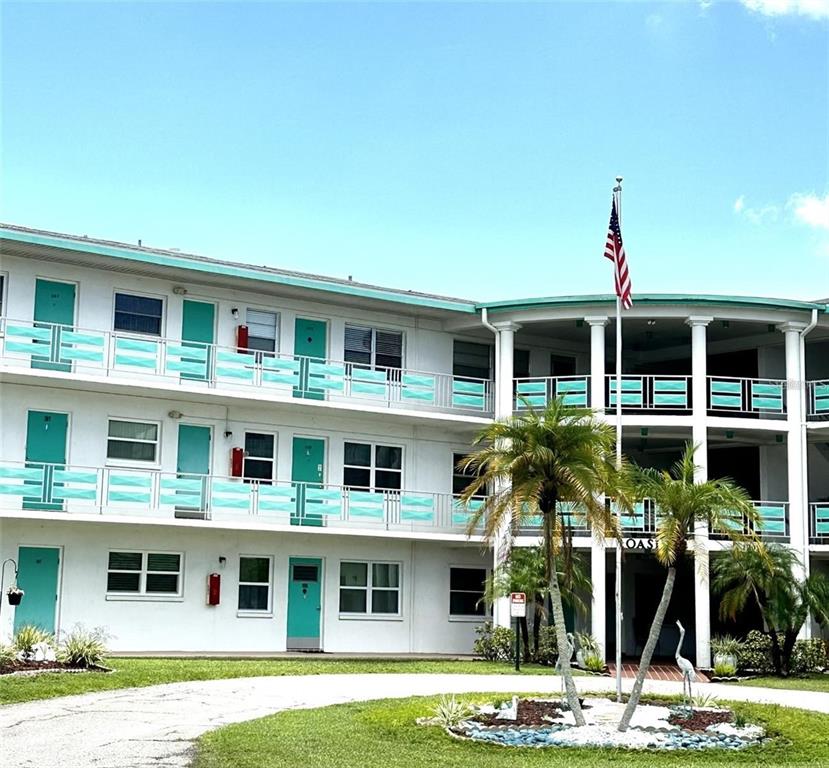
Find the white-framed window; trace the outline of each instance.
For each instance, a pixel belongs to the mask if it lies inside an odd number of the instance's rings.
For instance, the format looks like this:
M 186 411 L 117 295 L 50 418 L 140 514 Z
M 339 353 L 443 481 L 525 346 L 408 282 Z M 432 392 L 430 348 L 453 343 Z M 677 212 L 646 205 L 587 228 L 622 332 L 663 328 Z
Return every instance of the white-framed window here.
M 492 368 L 492 345 L 455 339 L 453 345 L 453 376 L 488 380 L 492 378 L 491 374 Z
M 248 613 L 270 613 L 272 596 L 271 586 L 273 569 L 271 556 L 240 555 L 239 562 L 238 611 Z
M 345 441 L 344 448 L 343 486 L 365 489 L 399 491 L 402 487 L 402 447 L 359 442 Z
M 360 561 L 341 561 L 340 566 L 340 583 L 339 610 L 341 614 L 374 615 L 384 616 L 400 615 L 400 564 L 392 562 Z
M 449 616 L 466 617 L 486 616 L 487 612 L 484 597 L 487 574 L 487 569 L 481 567 L 451 566 L 449 577 Z
M 122 550 L 108 552 L 107 578 L 106 593 L 111 595 L 181 596 L 182 572 L 183 554 L 179 552 L 162 552 Z
M 245 437 L 243 477 L 247 480 L 255 480 L 270 482 L 275 479 L 275 463 L 276 435 L 269 433 L 249 432 L 245 431 Z
M 108 423 L 107 451 L 106 456 L 108 461 L 115 462 L 134 462 L 142 464 L 156 464 L 159 460 L 160 422 L 150 422 L 125 419 L 110 418 Z
M 398 369 L 402 368 L 403 352 L 403 333 L 347 324 L 345 328 L 344 345 L 344 361 L 360 367 L 375 368 Z
M 279 323 L 279 314 L 275 312 L 248 308 L 246 312 L 246 323 L 248 330 L 248 349 L 263 352 L 276 353 L 278 349 Z
M 164 302 L 162 298 L 120 291 L 115 291 L 113 327 L 114 330 L 145 335 L 161 336 L 162 332 L 164 306 Z
M 7 277 L 6 273 L 0 272 L 0 317 L 4 316 L 6 308 L 6 297 Z

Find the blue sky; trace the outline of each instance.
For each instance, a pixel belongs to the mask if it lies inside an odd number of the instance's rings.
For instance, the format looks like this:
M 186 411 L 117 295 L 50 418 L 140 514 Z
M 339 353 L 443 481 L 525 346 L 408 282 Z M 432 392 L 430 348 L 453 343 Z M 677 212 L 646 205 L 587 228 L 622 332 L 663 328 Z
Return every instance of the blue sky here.
M 483 300 L 612 290 L 611 264 L 602 258 L 614 175 L 624 174 L 623 230 L 635 292 L 710 292 L 813 298 L 829 294 L 829 0 L 687 2 L 412 3 L 5 3 L 2 10 L 2 221 L 193 252 Z

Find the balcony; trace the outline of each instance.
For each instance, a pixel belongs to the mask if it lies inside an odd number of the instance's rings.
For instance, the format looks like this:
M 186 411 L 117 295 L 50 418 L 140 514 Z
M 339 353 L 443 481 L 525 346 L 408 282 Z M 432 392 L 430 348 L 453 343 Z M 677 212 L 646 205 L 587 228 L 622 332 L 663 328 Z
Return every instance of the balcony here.
M 829 419 L 829 380 L 808 382 L 807 387 L 807 414 L 810 419 Z
M 810 543 L 829 545 L 829 502 L 810 503 Z
M 404 410 L 419 410 L 490 418 L 493 412 L 493 385 L 491 381 L 407 369 L 367 368 L 340 361 L 270 353 L 108 331 L 86 330 L 39 322 L 3 320 L 0 342 L 0 359 L 4 364 L 80 375 L 103 376 L 109 380 L 132 384 L 142 381 L 159 381 L 169 383 L 171 387 L 200 386 L 214 392 L 247 392 L 253 398 L 271 395 L 276 399 L 300 398 Z
M 29 510 L 109 518 L 147 518 L 149 522 L 182 519 L 341 529 L 466 534 L 470 514 L 481 506 L 482 501 L 474 501 L 466 508 L 450 494 L 403 491 L 372 491 L 325 484 L 317 485 L 279 481 L 271 483 L 216 476 L 188 475 L 158 471 L 115 467 L 98 468 L 35 463 L 0 462 L 0 509 L 18 512 Z
M 786 413 L 786 384 L 785 380 L 767 379 L 757 379 L 708 376 L 708 410 L 717 415 L 729 414 L 759 418 L 784 418 Z

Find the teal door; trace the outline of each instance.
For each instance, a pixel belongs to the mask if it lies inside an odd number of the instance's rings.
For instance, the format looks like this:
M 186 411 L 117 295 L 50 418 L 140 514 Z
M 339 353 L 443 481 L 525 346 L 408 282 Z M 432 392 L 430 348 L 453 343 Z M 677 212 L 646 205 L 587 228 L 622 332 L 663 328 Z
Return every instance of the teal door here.
M 35 289 L 34 310 L 33 315 L 35 324 L 41 327 L 50 327 L 52 331 L 50 343 L 42 343 L 44 347 L 44 355 L 32 356 L 32 368 L 66 371 L 71 370 L 71 363 L 60 358 L 60 341 L 63 328 L 70 329 L 74 326 L 75 316 L 76 284 L 37 279 Z
M 289 563 L 288 605 L 287 618 L 287 650 L 321 651 L 320 635 L 321 619 L 321 584 L 322 560 L 318 558 L 290 558 Z
M 25 453 L 26 467 L 40 470 L 38 479 L 24 482 L 33 485 L 33 494 L 23 498 L 23 509 L 59 510 L 63 508 L 63 500 L 60 496 L 60 484 L 54 483 L 54 473 L 56 469 L 62 469 L 66 462 L 68 424 L 69 414 L 37 411 L 27 411 L 27 429 Z
M 215 307 L 213 303 L 188 300 L 183 300 L 182 330 L 182 346 L 191 347 L 195 350 L 192 356 L 182 356 L 182 361 L 188 370 L 182 371 L 181 377 L 186 379 L 203 380 L 207 379 L 212 367 L 212 346 L 214 342 Z
M 308 488 L 317 489 L 322 487 L 324 473 L 325 451 L 325 443 L 324 439 L 300 437 L 294 436 L 292 447 L 292 482 L 296 484 L 297 492 L 297 513 L 291 517 L 291 524 L 300 525 L 323 526 L 323 516 L 313 507 L 319 507 L 322 502 L 315 500 L 308 500 Z
M 294 392 L 294 397 L 302 397 L 308 399 L 324 399 L 324 390 L 310 386 L 310 362 L 324 362 L 327 354 L 327 325 L 325 321 L 307 319 L 297 317 L 295 321 L 294 354 L 300 358 L 300 385 Z
M 208 476 L 210 472 L 211 440 L 211 427 L 186 424 L 179 424 L 178 433 L 177 462 L 177 476 L 175 481 L 176 511 L 176 517 L 202 517 L 206 508 L 206 497 Z
M 50 633 L 54 633 L 58 595 L 59 549 L 51 547 L 20 547 L 18 551 L 18 585 L 25 593 L 20 605 L 15 608 L 14 631 L 25 625 L 33 625 L 38 626 Z

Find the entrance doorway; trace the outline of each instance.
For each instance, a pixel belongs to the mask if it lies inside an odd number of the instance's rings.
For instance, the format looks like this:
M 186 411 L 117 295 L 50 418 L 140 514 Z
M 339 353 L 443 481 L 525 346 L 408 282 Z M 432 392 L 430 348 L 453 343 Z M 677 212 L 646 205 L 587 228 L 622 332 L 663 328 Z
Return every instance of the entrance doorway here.
M 14 632 L 27 625 L 37 626 L 51 634 L 55 633 L 59 590 L 60 549 L 56 547 L 38 547 L 20 546 L 18 552 L 18 573 L 17 584 L 25 593 L 25 599 L 15 608 Z
M 321 586 L 322 560 L 318 558 L 289 558 L 288 606 L 287 615 L 287 650 L 321 651 Z

